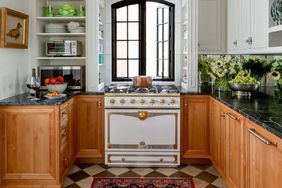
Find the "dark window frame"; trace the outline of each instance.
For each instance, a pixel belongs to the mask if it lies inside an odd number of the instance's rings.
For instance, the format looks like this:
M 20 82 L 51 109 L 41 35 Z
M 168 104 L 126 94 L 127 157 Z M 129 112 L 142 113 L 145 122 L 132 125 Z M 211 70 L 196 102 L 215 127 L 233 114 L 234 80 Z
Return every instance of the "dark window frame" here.
M 163 78 L 165 77 L 159 78 L 153 80 L 156 81 L 175 81 L 175 41 L 175 5 L 169 2 L 161 0 L 125 0 L 112 4 L 112 81 L 129 81 L 133 80 L 127 77 L 122 78 L 117 76 L 117 45 L 116 47 L 117 39 L 117 25 L 116 10 L 119 8 L 136 4 L 139 4 L 139 58 L 137 58 L 139 61 L 139 75 L 146 75 L 146 2 L 150 1 L 159 3 L 167 5 L 169 8 L 169 40 L 168 38 L 169 44 L 169 78 Z M 127 67 L 129 64 L 129 59 L 127 54 Z M 127 69 L 127 76 L 129 76 L 128 70 L 129 72 L 128 66 Z M 158 67 L 159 62 L 156 66 Z M 128 26 L 128 19 L 127 24 Z M 158 71 L 157 74 L 158 77 Z M 127 13 L 128 15 L 128 10 Z M 127 40 L 128 42 L 128 37 Z

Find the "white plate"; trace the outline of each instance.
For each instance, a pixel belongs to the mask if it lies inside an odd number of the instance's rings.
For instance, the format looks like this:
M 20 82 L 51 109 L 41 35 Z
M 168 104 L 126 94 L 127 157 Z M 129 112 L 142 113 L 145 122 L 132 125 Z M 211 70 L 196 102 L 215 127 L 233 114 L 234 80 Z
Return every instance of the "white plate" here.
M 44 96 L 45 98 L 53 100 L 54 99 L 58 99 L 68 96 L 65 94 L 61 94 L 61 96 L 56 96 L 52 97 L 47 95 Z

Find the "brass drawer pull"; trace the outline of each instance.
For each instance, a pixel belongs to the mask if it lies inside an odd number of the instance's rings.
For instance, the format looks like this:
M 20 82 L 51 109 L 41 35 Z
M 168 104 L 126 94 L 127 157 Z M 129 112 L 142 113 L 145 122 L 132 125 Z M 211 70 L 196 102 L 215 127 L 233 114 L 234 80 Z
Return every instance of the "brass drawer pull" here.
M 262 136 L 257 133 L 255 129 L 250 128 L 248 129 L 249 133 L 253 135 L 265 144 L 268 145 L 277 147 L 277 143 L 275 142 L 270 141 L 262 137 Z
M 228 112 L 229 113 L 226 113 L 229 117 L 233 119 L 233 120 L 240 121 L 240 118 L 235 117 L 235 116 Z

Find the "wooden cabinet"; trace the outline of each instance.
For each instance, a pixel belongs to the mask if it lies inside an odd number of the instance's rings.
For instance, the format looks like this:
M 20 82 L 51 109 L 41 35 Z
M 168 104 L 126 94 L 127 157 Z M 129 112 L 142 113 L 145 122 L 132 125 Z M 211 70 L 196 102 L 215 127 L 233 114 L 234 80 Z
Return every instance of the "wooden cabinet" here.
M 226 42 L 225 38 L 226 34 L 226 0 L 199 0 L 198 22 L 199 26 L 198 30 L 199 32 L 199 53 L 209 54 L 213 53 L 217 54 L 226 52 Z
M 229 187 L 235 187 L 239 188 L 244 187 L 245 175 L 244 158 L 245 154 L 244 149 L 244 118 L 232 110 L 226 107 L 222 104 L 214 99 L 211 99 L 211 118 L 210 129 L 211 157 L 213 162 L 218 170 L 223 176 L 225 178 L 226 182 Z
M 76 139 L 75 118 L 75 103 L 74 99 L 72 99 L 60 106 L 60 135 L 60 177 L 62 178 L 66 175 L 67 171 L 74 161 L 76 156 Z
M 223 156 L 225 161 L 224 170 L 227 182 L 227 183 L 230 187 L 239 188 L 244 187 L 244 177 L 245 173 L 244 160 L 244 134 L 244 118 L 235 112 L 229 109 L 225 109 L 223 115 L 225 116 L 226 122 L 226 126 L 225 137 L 223 134 L 225 146 L 223 149 L 225 153 Z
M 20 185 L 26 187 L 48 185 L 55 187 L 59 187 L 58 157 L 59 140 L 57 135 L 59 131 L 59 109 L 56 107 L 30 107 L 22 106 L 18 107 L 0 107 L 0 113 L 1 153 L 0 151 L 1 159 L 1 171 L 2 187 L 15 187 Z
M 98 161 L 102 162 L 104 158 L 104 107 L 103 109 L 104 103 L 104 96 L 98 96 L 82 95 L 77 97 L 77 154 L 77 158 L 79 158 L 85 162 L 93 162 Z
M 209 158 L 209 96 L 194 96 L 183 96 L 181 100 L 182 105 L 181 108 L 181 114 L 182 118 L 181 127 L 181 147 L 182 151 L 181 152 L 182 158 Z
M 247 180 L 247 188 L 262 188 L 266 187 L 277 188 L 281 187 L 282 167 L 282 143 L 281 139 L 277 137 L 255 124 L 247 120 L 246 127 L 246 148 L 247 154 L 246 152 Z

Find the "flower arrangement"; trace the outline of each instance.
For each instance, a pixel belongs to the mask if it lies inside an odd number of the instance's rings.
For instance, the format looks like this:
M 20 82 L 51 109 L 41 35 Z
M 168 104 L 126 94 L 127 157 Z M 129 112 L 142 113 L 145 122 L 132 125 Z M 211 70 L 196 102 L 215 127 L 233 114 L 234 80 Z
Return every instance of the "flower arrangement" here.
M 243 70 L 245 70 L 249 72 L 250 74 L 250 76 L 254 77 L 258 80 L 261 80 L 266 74 L 270 72 L 271 68 L 271 64 L 267 59 L 265 56 L 244 56 L 242 59 Z
M 282 83 L 282 76 L 281 78 L 282 72 L 282 58 L 280 58 L 275 60 L 274 60 L 271 65 L 272 65 L 271 70 L 271 72 L 269 74 L 270 78 L 271 78 L 276 81 L 277 84 L 281 85 Z
M 242 68 L 242 65 L 237 57 L 228 55 L 222 56 L 218 56 L 204 55 L 199 58 L 199 67 L 201 74 L 201 79 L 204 80 L 211 80 L 211 81 L 216 83 L 216 86 L 225 90 L 227 90 L 229 80 L 233 79 Z

